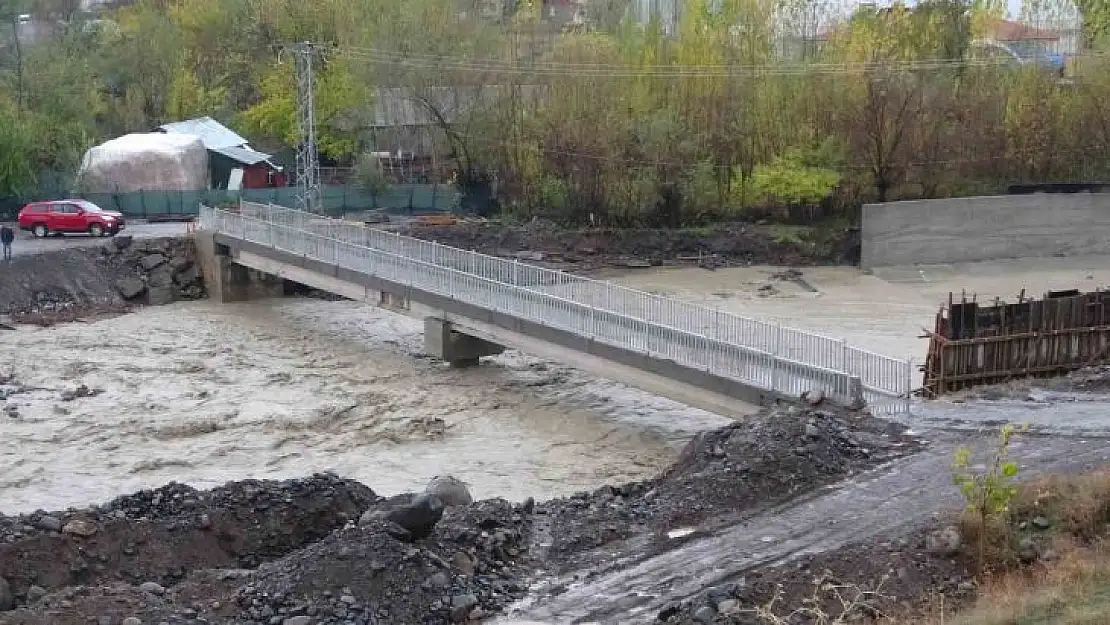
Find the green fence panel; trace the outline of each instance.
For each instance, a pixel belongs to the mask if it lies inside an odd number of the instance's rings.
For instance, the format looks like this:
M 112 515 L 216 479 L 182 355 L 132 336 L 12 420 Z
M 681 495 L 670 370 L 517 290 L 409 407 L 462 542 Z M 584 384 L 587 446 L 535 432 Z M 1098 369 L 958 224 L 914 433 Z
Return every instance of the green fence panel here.
M 166 191 L 139 191 L 123 193 L 89 193 L 82 197 L 107 210 L 117 210 L 132 218 L 176 216 L 192 216 L 198 214 L 200 204 L 223 205 L 241 200 L 293 207 L 297 206 L 298 188 L 293 187 L 247 189 L 232 192 L 224 190 Z M 346 213 L 374 210 L 382 210 L 395 214 L 410 214 L 437 211 L 460 211 L 460 192 L 453 185 L 398 184 L 377 195 L 369 193 L 357 186 L 326 185 L 321 188 L 321 208 L 327 215 L 340 216 Z M 10 204 L 13 213 L 26 202 L 65 198 L 66 194 L 48 194 L 41 188 L 40 197 L 22 198 L 5 198 L 4 208 Z

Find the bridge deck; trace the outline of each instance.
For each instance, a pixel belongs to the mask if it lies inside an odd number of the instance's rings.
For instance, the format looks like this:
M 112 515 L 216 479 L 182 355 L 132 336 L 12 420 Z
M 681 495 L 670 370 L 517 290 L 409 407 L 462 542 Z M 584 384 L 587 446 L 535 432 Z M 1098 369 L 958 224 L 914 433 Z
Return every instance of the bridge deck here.
M 850 377 L 859 377 L 866 402 L 883 411 L 903 410 L 908 404 L 912 363 L 852 347 L 841 341 L 603 282 L 403 236 L 353 223 L 280 207 L 244 203 L 237 212 L 202 207 L 201 226 L 225 236 L 371 276 L 524 321 L 558 329 L 585 338 L 733 380 L 782 396 L 796 396 L 809 389 L 822 388 L 832 397 L 848 399 Z

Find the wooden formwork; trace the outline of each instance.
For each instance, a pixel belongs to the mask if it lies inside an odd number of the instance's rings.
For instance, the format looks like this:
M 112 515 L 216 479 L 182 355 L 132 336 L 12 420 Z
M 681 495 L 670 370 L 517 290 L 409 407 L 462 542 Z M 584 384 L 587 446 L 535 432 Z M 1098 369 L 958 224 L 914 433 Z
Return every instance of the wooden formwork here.
M 1097 291 L 1086 293 L 1073 290 L 1047 293 L 1041 300 L 1026 298 L 1023 290 L 1016 303 L 1005 303 L 997 299 L 987 306 L 963 295 L 957 303 L 950 293 L 948 304 L 937 313 L 933 331 L 925 330 L 930 342 L 924 370 L 923 394 L 927 397 L 935 397 L 977 385 L 992 384 L 1025 377 L 1053 377 L 1088 366 L 1110 362 L 1110 324 L 1107 314 L 1110 291 Z

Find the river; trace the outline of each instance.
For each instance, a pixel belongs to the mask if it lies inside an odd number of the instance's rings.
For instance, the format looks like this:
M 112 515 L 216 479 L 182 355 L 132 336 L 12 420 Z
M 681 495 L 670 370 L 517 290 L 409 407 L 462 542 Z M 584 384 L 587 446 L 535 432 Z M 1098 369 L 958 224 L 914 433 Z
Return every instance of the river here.
M 328 470 L 359 480 L 385 495 L 421 488 L 434 475 L 454 474 L 470 484 L 475 497 L 544 498 L 648 476 L 665 467 L 694 432 L 723 425 L 723 418 L 511 351 L 471 370 L 455 370 L 421 356 L 421 322 L 360 303 L 282 299 L 227 305 L 204 302 L 180 303 L 107 319 L 45 328 L 22 328 L 1 333 L 0 374 L 13 373 L 24 391 L 7 399 L 8 414 L 0 413 L 0 512 L 13 513 L 87 505 L 174 480 L 205 488 L 244 478 L 288 478 Z M 1105 264 L 1086 259 L 1044 259 L 1036 261 L 893 270 L 872 277 L 850 268 L 807 269 L 801 283 L 774 279 L 775 268 L 649 270 L 619 277 L 622 283 L 826 334 L 896 357 L 922 356 L 926 345 L 917 337 L 951 289 L 1012 296 L 1022 287 L 1034 295 L 1047 288 L 1092 288 L 1109 277 Z M 81 384 L 90 388 L 93 396 L 69 398 Z

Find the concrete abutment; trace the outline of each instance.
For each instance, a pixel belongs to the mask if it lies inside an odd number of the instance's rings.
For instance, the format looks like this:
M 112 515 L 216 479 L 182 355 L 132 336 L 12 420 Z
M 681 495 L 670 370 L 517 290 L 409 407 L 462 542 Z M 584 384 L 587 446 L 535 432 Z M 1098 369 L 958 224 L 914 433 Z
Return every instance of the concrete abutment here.
M 436 317 L 425 317 L 424 322 L 424 335 L 425 351 L 427 355 L 446 361 L 454 367 L 465 367 L 477 365 L 481 357 L 497 355 L 506 350 L 503 346 L 457 331 L 450 322 Z
M 275 297 L 281 297 L 284 293 L 284 280 L 240 265 L 235 262 L 228 247 L 217 242 L 213 232 L 200 231 L 195 234 L 197 258 L 209 298 L 217 302 L 228 303 Z

